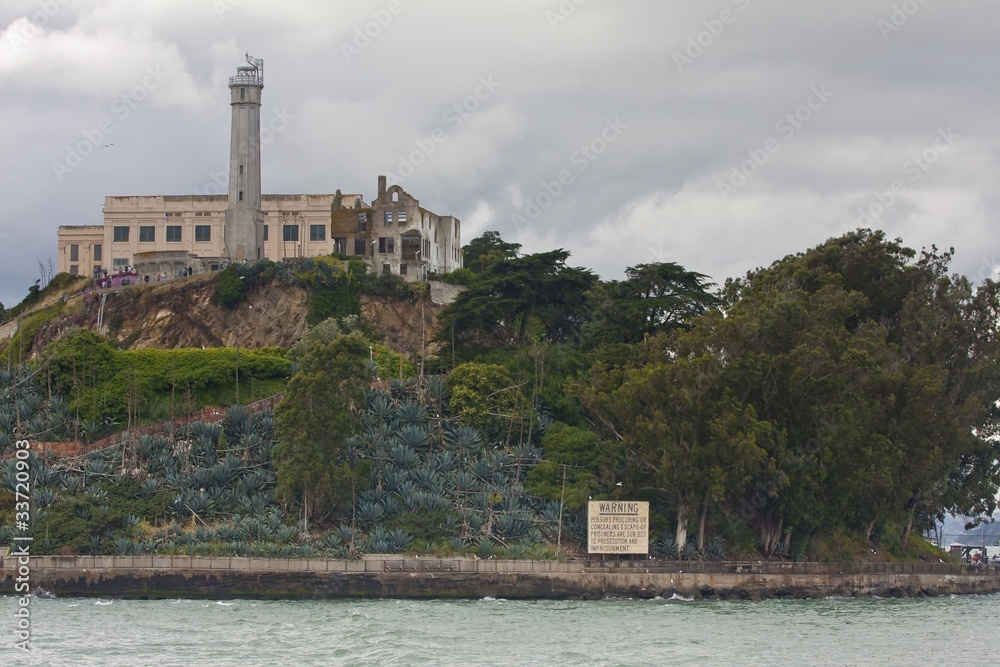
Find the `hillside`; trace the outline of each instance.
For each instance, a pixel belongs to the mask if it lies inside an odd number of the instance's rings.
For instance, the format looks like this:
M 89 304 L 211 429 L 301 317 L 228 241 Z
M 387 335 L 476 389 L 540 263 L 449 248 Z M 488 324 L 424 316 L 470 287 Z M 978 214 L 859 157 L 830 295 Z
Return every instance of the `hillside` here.
M 302 286 L 272 283 L 250 291 L 245 301 L 233 308 L 225 308 L 214 299 L 215 288 L 220 274 L 204 274 L 167 282 L 83 293 L 78 282 L 49 296 L 39 305 L 25 310 L 20 319 L 20 329 L 25 340 L 17 340 L 17 321 L 10 323 L 0 333 L 0 350 L 4 350 L 12 341 L 26 350 L 39 350 L 70 328 L 83 327 L 107 337 L 121 349 L 155 349 L 238 347 L 252 349 L 271 347 L 289 348 L 299 340 L 307 329 L 308 293 Z M 420 304 L 392 295 L 361 294 L 361 321 L 382 335 L 387 345 L 412 360 L 418 360 L 421 352 Z M 440 307 L 429 300 L 424 303 L 427 339 L 432 336 Z

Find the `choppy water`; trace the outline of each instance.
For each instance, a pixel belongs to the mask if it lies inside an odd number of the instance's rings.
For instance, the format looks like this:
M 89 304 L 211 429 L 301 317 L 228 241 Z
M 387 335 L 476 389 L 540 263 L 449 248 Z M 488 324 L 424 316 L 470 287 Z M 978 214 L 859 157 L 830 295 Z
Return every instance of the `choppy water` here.
M 846 600 L 735 602 L 636 601 L 395 601 L 141 601 L 78 599 L 34 599 L 31 608 L 32 651 L 28 656 L 13 649 L 15 597 L 0 598 L 0 665 L 139 665 L 563 665 L 938 665 L 952 662 L 956 656 L 975 657 L 963 664 L 996 664 L 1000 596 L 971 596 L 916 600 Z

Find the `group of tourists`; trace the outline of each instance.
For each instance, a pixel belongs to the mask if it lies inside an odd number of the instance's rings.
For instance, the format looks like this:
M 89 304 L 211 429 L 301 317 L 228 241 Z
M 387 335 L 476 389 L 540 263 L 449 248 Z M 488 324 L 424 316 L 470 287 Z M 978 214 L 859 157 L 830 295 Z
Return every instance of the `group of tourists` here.
M 108 270 L 103 270 L 100 277 L 95 278 L 95 286 L 100 289 L 118 287 L 124 285 L 138 284 L 139 276 L 132 266 L 126 266 L 125 268 L 109 275 Z
M 148 274 L 140 275 L 133 266 L 129 265 L 110 275 L 107 270 L 95 271 L 95 288 L 100 289 L 113 288 L 130 285 L 141 284 L 148 284 L 153 278 Z M 155 282 L 167 281 L 170 277 L 167 272 L 155 274 Z M 174 277 L 193 276 L 193 268 L 189 266 Z

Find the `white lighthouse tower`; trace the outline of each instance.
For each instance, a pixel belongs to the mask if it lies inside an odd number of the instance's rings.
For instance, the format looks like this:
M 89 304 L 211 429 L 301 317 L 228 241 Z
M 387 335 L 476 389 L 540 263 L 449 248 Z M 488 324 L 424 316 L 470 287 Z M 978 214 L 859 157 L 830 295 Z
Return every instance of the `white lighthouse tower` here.
M 230 261 L 254 261 L 262 257 L 263 247 L 263 214 L 261 208 L 260 117 L 261 97 L 263 82 L 263 60 L 246 55 L 247 65 L 238 66 L 236 75 L 229 79 L 232 113 L 230 170 L 227 212 L 225 216 L 224 241 L 224 253 Z

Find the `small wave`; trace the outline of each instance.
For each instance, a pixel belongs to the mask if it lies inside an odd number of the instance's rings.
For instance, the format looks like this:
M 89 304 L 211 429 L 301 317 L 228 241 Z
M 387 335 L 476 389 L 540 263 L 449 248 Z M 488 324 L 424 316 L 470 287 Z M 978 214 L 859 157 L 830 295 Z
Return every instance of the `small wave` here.
M 480 599 L 481 602 L 506 602 L 507 600 L 503 598 L 498 598 L 490 596 L 486 596 Z
M 102 606 L 112 605 L 114 601 L 113 600 L 107 601 L 102 600 L 98 599 L 95 603 L 95 605 Z
M 667 601 L 677 601 L 690 602 L 694 602 L 694 597 L 688 597 L 682 596 L 676 593 L 674 593 Z
M 56 596 L 50 592 L 38 586 L 32 594 L 35 598 L 50 599 L 56 598 Z
M 216 605 L 229 607 L 227 606 L 233 606 L 234 604 L 235 603 L 231 602 L 216 601 Z

